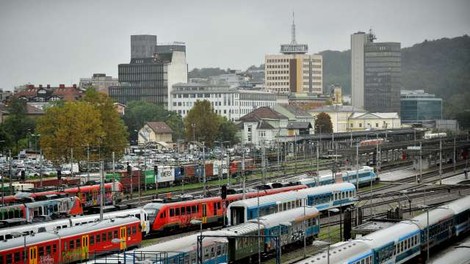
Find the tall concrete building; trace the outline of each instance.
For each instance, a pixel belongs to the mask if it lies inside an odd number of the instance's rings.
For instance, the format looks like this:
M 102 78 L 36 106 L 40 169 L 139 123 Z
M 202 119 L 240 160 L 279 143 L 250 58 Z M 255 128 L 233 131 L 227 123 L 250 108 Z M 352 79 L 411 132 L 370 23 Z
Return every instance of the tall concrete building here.
M 291 44 L 281 44 L 281 54 L 269 55 L 265 55 L 265 86 L 266 90 L 283 94 L 296 93 L 323 94 L 323 82 L 322 69 L 323 69 L 322 56 L 317 54 L 308 55 L 308 44 L 299 44 L 296 42 L 295 29 L 295 24 L 293 20 L 291 32 Z
M 131 37 L 131 63 L 119 64 L 118 69 L 118 79 L 121 86 L 114 86 L 109 88 L 109 95 L 115 99 L 120 103 L 126 104 L 130 101 L 145 101 L 153 103 L 162 104 L 166 109 L 171 103 L 171 93 L 173 84 L 188 81 L 188 66 L 186 60 L 186 48 L 184 43 L 180 42 L 175 42 L 171 44 L 157 45 L 156 36 L 150 35 L 135 35 Z
M 395 112 L 400 113 L 401 66 L 401 48 L 400 43 L 392 42 L 374 43 L 375 37 L 371 31 L 367 34 L 363 32 L 359 32 L 351 35 L 351 77 L 352 105 L 356 108 L 364 109 L 370 112 Z
M 153 56 L 156 51 L 157 40 L 157 36 L 155 35 L 131 35 L 131 59 L 144 58 L 149 58 Z

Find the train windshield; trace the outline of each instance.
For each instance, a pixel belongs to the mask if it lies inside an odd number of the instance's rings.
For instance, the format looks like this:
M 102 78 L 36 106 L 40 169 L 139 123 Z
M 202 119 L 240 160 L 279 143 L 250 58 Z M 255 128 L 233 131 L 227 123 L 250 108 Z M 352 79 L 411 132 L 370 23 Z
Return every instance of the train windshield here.
M 150 204 L 146 204 L 143 208 L 146 212 L 148 215 L 148 219 L 150 223 L 153 223 L 162 205 L 158 203 L 148 203 Z

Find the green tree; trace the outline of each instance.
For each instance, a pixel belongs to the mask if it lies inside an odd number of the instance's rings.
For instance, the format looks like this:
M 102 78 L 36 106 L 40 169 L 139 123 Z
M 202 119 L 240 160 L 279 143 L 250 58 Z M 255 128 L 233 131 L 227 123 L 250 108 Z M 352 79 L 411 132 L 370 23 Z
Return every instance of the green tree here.
M 123 115 L 124 122 L 128 129 L 130 137 L 129 140 L 132 141 L 137 141 L 137 131 L 142 128 L 145 123 L 153 121 L 159 121 L 167 123 L 174 132 L 173 137 L 178 138 L 183 135 L 182 129 L 183 130 L 182 120 L 180 116 L 176 113 L 165 110 L 163 106 L 147 102 L 141 101 L 131 101 L 127 106 L 126 111 L 124 117 Z
M 231 145 L 233 145 L 239 143 L 239 139 L 236 136 L 238 129 L 236 125 L 225 117 L 219 116 L 219 130 L 218 135 L 217 137 L 219 141 L 229 141 Z
M 213 108 L 208 100 L 202 100 L 204 101 L 197 100 L 192 109 L 188 113 L 184 120 L 185 129 L 186 133 L 186 138 L 189 142 L 195 139 L 197 141 L 204 141 L 207 146 L 211 147 L 219 134 L 218 132 L 220 119 L 218 117 Z
M 67 102 L 62 105 L 54 106 L 46 109 L 44 116 L 40 117 L 37 124 L 37 132 L 41 134 L 40 141 L 40 145 L 46 158 L 52 161 L 57 165 L 70 161 L 72 149 L 73 149 L 73 160 L 86 160 L 87 146 L 99 146 L 102 142 L 102 140 L 106 134 L 103 130 L 101 115 L 98 108 L 87 102 L 78 101 L 80 102 Z
M 112 100 L 105 94 L 97 92 L 94 88 L 91 88 L 86 91 L 83 101 L 89 103 L 99 111 L 103 134 L 98 146 L 100 151 L 101 158 L 108 160 L 112 160 L 112 153 L 115 152 L 115 157 L 120 158 L 123 154 L 125 149 L 128 144 L 128 134 L 127 129 L 124 123 L 116 109 Z
M 321 112 L 316 116 L 315 127 L 315 134 L 320 133 L 332 133 L 333 131 L 332 123 L 331 121 L 331 117 L 327 114 L 323 112 Z
M 12 152 L 14 153 L 18 153 L 20 149 L 20 140 L 26 138 L 28 134 L 34 132 L 35 125 L 35 121 L 31 118 L 27 116 L 26 102 L 21 99 L 14 98 L 9 104 L 7 109 L 9 114 L 2 126 L 9 136 L 8 139 L 10 139 L 9 144 L 13 143 L 14 148 Z M 6 147 L 12 147 L 12 144 Z

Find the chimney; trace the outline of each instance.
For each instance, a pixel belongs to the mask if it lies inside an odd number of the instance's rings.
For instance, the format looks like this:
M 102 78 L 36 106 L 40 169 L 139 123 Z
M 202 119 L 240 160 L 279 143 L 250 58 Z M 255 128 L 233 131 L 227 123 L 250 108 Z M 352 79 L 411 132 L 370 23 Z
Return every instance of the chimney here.
M 65 85 L 64 84 L 60 84 L 59 87 L 60 88 L 65 88 Z
M 39 89 L 42 89 L 43 87 L 43 85 L 41 83 L 39 86 Z
M 47 84 L 47 88 L 50 88 L 50 84 Z
M 73 88 L 75 88 L 76 90 L 77 86 L 76 84 L 75 84 L 73 84 Z

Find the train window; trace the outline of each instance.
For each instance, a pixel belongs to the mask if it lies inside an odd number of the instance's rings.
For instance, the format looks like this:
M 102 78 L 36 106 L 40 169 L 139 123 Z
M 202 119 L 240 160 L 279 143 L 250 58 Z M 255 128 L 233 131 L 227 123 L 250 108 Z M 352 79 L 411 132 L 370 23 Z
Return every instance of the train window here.
M 48 245 L 46 247 L 46 254 L 49 255 L 51 254 L 51 247 L 52 246 Z
M 178 216 L 180 215 L 180 208 L 175 208 L 175 215 Z
M 111 241 L 112 239 L 112 232 L 108 232 L 108 241 Z
M 94 237 L 92 234 L 90 237 L 90 245 L 94 245 Z
M 116 230 L 115 229 L 113 238 L 118 238 L 118 231 Z
M 56 253 L 57 251 L 57 246 L 58 245 L 54 244 L 52 246 L 52 253 Z
M 20 254 L 21 253 L 17 252 L 15 253 L 14 254 L 14 260 L 15 262 L 19 262 L 21 258 L 20 259 Z
M 76 242 L 76 248 L 79 248 L 81 246 L 81 242 L 80 239 L 77 239 Z
M 12 255 L 10 254 L 9 253 L 6 257 L 6 263 L 12 263 Z
M 217 246 L 217 256 L 220 256 L 222 252 L 222 249 L 220 244 L 218 245 Z
M 186 208 L 185 207 L 181 207 L 181 215 L 185 215 L 186 213 Z
M 127 235 L 128 237 L 131 236 L 131 229 L 129 228 L 127 228 Z
M 137 233 L 136 226 L 133 226 L 132 229 L 132 234 L 135 235 Z
M 70 242 L 70 248 L 71 250 L 75 248 L 75 242 L 76 241 L 72 240 Z
M 191 207 L 189 206 L 186 207 L 186 212 L 187 214 L 191 214 Z
M 173 217 L 174 215 L 174 210 L 172 207 L 170 210 L 170 217 Z
M 100 243 L 101 241 L 101 236 L 98 234 L 96 237 L 96 243 Z
M 195 205 L 193 206 L 192 207 L 192 213 L 196 213 L 197 211 L 197 206 Z
M 215 256 L 215 251 L 214 247 L 211 247 L 210 250 L 210 258 L 216 257 Z
M 105 242 L 106 240 L 106 233 L 103 233 L 102 236 L 102 241 Z

